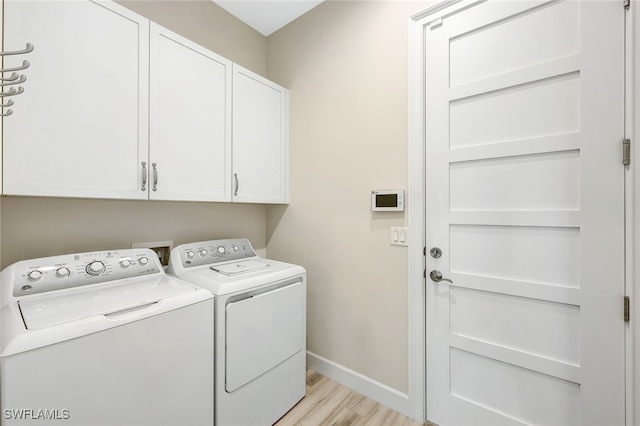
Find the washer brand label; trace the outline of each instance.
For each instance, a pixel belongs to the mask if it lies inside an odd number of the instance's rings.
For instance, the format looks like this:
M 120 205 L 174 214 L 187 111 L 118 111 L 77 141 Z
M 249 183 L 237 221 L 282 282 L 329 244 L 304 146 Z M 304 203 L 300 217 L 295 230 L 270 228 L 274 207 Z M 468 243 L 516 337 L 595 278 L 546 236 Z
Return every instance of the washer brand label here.
M 5 420 L 66 420 L 70 418 L 70 411 L 67 409 L 3 409 L 3 416 Z

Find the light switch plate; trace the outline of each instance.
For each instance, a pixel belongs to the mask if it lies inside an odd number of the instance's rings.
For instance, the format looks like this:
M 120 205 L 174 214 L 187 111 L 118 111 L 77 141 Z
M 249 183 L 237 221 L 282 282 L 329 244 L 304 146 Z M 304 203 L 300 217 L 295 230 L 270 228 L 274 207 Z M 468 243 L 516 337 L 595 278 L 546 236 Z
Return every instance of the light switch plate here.
M 391 232 L 390 241 L 391 245 L 402 246 L 408 246 L 408 235 L 409 235 L 407 227 L 391 227 Z

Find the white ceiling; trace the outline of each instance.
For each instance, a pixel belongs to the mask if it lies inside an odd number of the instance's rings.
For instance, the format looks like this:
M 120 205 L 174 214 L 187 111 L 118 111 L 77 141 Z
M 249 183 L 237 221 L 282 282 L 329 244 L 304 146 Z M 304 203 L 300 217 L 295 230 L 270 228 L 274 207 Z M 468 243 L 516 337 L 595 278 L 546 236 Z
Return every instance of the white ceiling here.
M 211 0 L 215 3 L 236 17 L 249 25 L 264 35 L 268 36 L 318 5 L 325 0 Z

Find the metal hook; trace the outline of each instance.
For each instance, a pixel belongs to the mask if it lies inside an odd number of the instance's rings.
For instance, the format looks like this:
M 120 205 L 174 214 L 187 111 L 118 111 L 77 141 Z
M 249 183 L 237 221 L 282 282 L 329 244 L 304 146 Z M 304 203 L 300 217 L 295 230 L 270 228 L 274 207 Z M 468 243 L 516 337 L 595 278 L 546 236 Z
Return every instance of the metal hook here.
M 12 96 L 20 94 L 24 92 L 24 88 L 22 87 L 18 87 L 17 89 L 12 87 L 6 92 L 0 92 L 0 97 Z
M 0 69 L 0 73 L 12 72 L 16 71 L 20 71 L 26 69 L 30 66 L 30 62 L 28 60 L 24 60 L 22 65 L 17 67 Z
M 10 99 L 5 103 L 0 104 L 0 107 L 4 108 L 5 107 L 9 107 L 13 105 L 14 105 L 14 101 L 11 99 Z
M 12 109 L 8 109 L 6 112 L 2 113 L 0 113 L 0 117 L 5 117 L 10 115 L 14 112 L 13 111 Z
M 0 52 L 0 56 L 18 55 L 32 52 L 34 49 L 34 45 L 30 43 L 28 43 L 27 42 L 25 50 L 15 51 Z
M 19 79 L 15 81 L 6 82 L 0 83 L 0 87 L 18 84 L 24 83 L 26 81 L 26 77 L 25 75 L 21 75 Z
M 20 75 L 14 72 L 11 75 L 11 76 L 4 78 L 0 77 L 0 81 L 13 81 L 18 79 Z

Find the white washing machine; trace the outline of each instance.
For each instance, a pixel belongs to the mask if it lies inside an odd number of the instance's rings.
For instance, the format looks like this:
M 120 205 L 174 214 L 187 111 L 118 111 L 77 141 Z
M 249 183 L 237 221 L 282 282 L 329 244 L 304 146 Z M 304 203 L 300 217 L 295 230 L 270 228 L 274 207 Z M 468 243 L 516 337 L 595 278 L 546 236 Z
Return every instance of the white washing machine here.
M 215 295 L 215 425 L 220 426 L 257 426 L 273 424 L 304 397 L 306 388 L 306 271 L 300 266 L 258 257 L 247 239 L 229 239 L 199 242 L 177 246 L 171 251 L 168 272 L 184 280 L 205 288 Z
M 213 328 L 213 296 L 208 291 L 166 275 L 155 253 L 148 249 L 127 249 L 101 252 L 72 254 L 22 261 L 5 268 L 0 277 L 1 288 L 0 405 L 3 425 L 56 424 L 89 426 L 94 425 L 179 425 L 210 426 L 214 423 L 212 359 L 214 355 Z

